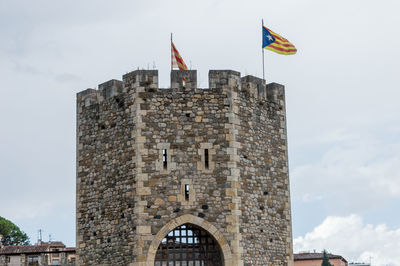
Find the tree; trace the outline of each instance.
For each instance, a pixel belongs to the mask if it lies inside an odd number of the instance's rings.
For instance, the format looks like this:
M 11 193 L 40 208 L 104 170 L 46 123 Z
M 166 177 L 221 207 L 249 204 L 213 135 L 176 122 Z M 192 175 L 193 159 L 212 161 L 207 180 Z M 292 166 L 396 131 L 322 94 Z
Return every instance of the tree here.
M 28 236 L 24 232 L 20 230 L 20 228 L 10 221 L 0 216 L 0 235 L 2 235 L 2 239 L 1 240 L 2 244 L 6 246 L 9 245 L 28 245 L 30 244 Z
M 325 249 L 323 252 L 323 260 L 321 266 L 331 266 L 333 265 L 329 262 L 329 258 L 327 253 Z

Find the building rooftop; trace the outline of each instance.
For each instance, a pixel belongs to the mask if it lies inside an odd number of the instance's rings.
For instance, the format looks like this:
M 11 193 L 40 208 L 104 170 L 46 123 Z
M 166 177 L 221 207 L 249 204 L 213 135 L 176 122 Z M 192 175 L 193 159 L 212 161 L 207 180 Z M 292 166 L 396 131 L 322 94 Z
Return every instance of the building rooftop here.
M 51 251 L 50 248 L 59 248 L 64 252 L 70 252 L 75 251 L 75 247 L 66 247 L 63 243 L 59 241 L 54 241 L 56 242 L 41 242 L 37 244 L 33 245 L 23 245 L 7 246 L 3 246 L 0 250 L 0 255 L 23 254 L 42 253 L 47 252 L 45 253 L 59 252 L 61 251 Z
M 323 259 L 323 253 L 296 253 L 298 254 L 294 254 L 294 260 L 314 260 Z M 340 259 L 346 262 L 347 262 L 342 256 L 338 255 L 330 254 L 329 253 L 327 254 L 329 259 Z

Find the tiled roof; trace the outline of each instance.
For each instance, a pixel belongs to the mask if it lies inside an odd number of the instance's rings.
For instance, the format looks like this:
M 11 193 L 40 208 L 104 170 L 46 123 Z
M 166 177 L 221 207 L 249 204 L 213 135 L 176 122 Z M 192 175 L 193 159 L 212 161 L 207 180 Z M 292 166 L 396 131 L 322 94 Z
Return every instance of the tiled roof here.
M 294 254 L 294 260 L 312 260 L 323 259 L 323 253 L 297 253 L 299 254 Z M 327 254 L 329 259 L 340 259 L 346 262 L 347 262 L 342 256 L 338 255 L 330 254 L 329 253 Z
M 48 248 L 48 246 L 40 245 L 19 245 L 15 246 L 4 246 L 4 247 L 0 249 L 0 254 L 12 254 L 31 253 L 39 253 L 46 252 Z
M 7 246 L 3 246 L 0 250 L 0 254 L 15 254 L 34 253 L 38 253 L 49 252 L 50 248 L 65 248 L 65 246 L 62 242 L 56 241 L 58 242 L 42 242 L 38 244 L 34 245 L 25 245 Z

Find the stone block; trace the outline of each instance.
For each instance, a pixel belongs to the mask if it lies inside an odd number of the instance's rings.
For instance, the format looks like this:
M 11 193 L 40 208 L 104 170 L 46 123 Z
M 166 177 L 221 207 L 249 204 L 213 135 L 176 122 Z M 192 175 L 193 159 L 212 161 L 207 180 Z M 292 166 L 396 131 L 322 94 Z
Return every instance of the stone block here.
M 150 234 L 151 232 L 151 226 L 147 226 L 143 225 L 144 226 L 137 226 L 136 228 L 136 232 L 139 234 Z

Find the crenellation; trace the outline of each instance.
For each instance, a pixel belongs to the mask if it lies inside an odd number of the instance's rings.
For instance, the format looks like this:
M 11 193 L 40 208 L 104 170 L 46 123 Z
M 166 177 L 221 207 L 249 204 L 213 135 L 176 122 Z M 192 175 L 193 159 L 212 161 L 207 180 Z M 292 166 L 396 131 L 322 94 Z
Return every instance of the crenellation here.
M 210 89 L 221 89 L 221 90 L 225 87 L 234 90 L 239 91 L 241 86 L 240 77 L 240 72 L 235 71 L 231 70 L 210 70 L 209 73 L 209 85 Z
M 240 77 L 240 73 L 232 70 L 209 70 L 209 88 L 197 89 L 197 70 L 175 70 L 171 71 L 171 88 L 167 89 L 159 89 L 158 84 L 158 70 L 136 70 L 124 75 L 123 76 L 123 81 L 113 79 L 98 85 L 98 90 L 94 89 L 88 89 L 78 93 L 77 96 L 78 102 L 83 102 L 85 106 L 89 106 L 95 103 L 99 103 L 124 93 L 131 91 L 154 93 L 161 90 L 166 96 L 181 91 L 189 91 L 193 90 L 199 93 L 206 91 L 214 91 L 217 93 L 223 93 L 221 88 L 225 88 L 229 91 L 235 91 L 239 93 L 244 93 L 250 98 L 256 99 L 260 101 L 266 101 L 268 100 L 281 105 L 284 103 L 284 86 L 276 83 L 265 84 L 265 80 L 249 75 L 244 77 Z
M 249 97 L 252 97 L 259 100 L 265 100 L 266 98 L 266 89 L 265 80 L 264 80 L 260 78 L 249 75 L 246 76 L 241 78 L 242 87 L 242 91 L 243 91 L 249 94 Z
M 97 90 L 89 88 L 85 90 L 78 93 L 77 94 L 77 101 L 78 105 L 82 105 L 86 107 L 87 107 L 95 103 L 98 103 L 99 99 L 99 94 Z
M 123 76 L 124 87 L 127 91 L 132 89 L 136 91 L 140 91 L 145 89 L 148 91 L 154 91 L 158 89 L 158 70 L 136 70 L 131 72 L 124 75 Z
M 78 93 L 77 94 L 78 99 L 82 99 L 81 98 L 86 96 L 88 95 L 97 94 L 97 90 L 95 89 L 89 88 L 87 89 L 82 91 Z
M 101 84 L 100 85 L 99 83 L 98 90 L 100 94 L 104 99 L 108 99 L 126 91 L 123 86 L 123 82 L 119 80 L 111 79 L 113 80 L 110 80 Z
M 284 86 L 280 84 L 276 83 L 268 83 L 266 87 L 267 94 L 267 98 L 272 101 L 284 106 L 285 100 L 285 93 Z
M 171 88 L 175 90 L 190 90 L 197 89 L 197 71 L 195 70 L 172 70 L 171 73 Z

